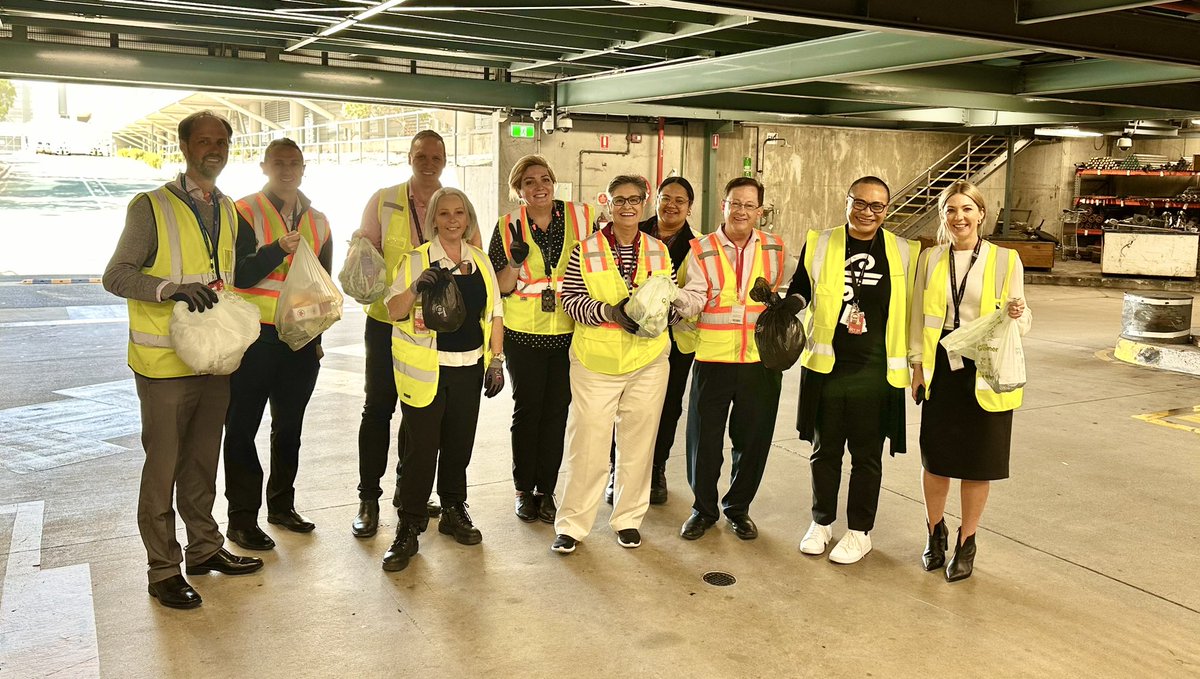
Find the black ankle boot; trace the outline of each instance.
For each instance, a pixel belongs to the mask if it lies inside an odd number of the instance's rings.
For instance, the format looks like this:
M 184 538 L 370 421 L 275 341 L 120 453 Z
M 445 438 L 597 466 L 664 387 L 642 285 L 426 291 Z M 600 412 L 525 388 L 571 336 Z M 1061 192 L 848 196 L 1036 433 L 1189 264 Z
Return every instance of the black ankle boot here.
M 928 522 L 927 523 L 928 538 L 926 547 L 922 555 L 923 567 L 925 571 L 933 571 L 942 568 L 945 564 L 945 554 L 947 550 L 948 536 L 948 530 L 943 518 L 930 531 Z
M 397 527 L 396 538 L 384 557 L 382 565 L 383 570 L 390 572 L 400 571 L 407 567 L 411 556 L 415 555 L 419 548 L 418 537 L 422 529 L 413 522 L 406 518 L 401 518 Z
M 976 553 L 975 535 L 973 534 L 962 540 L 960 527 L 959 532 L 959 539 L 956 543 L 956 550 L 946 569 L 946 579 L 949 583 L 969 578 L 973 571 L 973 563 Z

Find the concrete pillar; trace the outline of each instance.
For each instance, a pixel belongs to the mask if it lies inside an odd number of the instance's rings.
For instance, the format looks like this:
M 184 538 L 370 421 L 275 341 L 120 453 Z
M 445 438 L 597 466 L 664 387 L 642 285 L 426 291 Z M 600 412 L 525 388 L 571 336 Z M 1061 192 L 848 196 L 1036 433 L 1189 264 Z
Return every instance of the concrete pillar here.
M 263 125 L 260 121 L 253 118 L 248 118 L 248 132 L 252 134 L 260 134 L 263 130 Z M 254 114 L 261 116 L 263 112 L 263 106 L 261 101 L 252 101 L 247 103 L 247 108 Z
M 297 130 L 304 126 L 304 114 L 305 110 L 302 105 L 294 101 L 289 101 L 289 122 L 288 127 Z M 298 139 L 301 135 L 297 133 L 288 133 Z

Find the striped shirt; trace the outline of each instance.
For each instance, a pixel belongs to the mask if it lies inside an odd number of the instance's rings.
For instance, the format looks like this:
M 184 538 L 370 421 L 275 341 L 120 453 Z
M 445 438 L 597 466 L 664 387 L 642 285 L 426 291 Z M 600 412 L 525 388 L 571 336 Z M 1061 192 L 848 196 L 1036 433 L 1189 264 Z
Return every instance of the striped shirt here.
M 580 261 L 580 246 L 576 245 L 571 252 L 562 284 L 561 297 L 564 312 L 576 322 L 594 326 L 599 326 L 607 322 L 604 308 L 610 305 L 590 297 L 582 277 Z M 633 260 L 633 246 L 619 246 L 622 262 L 628 262 L 631 268 Z M 674 324 L 680 319 L 673 306 L 670 311 L 669 323 Z M 675 274 L 671 272 L 671 281 L 676 283 Z

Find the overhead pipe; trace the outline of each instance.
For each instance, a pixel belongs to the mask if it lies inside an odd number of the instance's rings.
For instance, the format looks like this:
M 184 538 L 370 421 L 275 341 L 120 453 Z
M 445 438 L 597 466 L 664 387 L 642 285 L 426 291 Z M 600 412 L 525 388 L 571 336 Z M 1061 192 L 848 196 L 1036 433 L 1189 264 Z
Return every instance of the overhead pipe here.
M 665 119 L 662 117 L 658 117 L 658 137 L 657 160 L 657 170 L 656 181 L 653 187 L 651 187 L 652 190 L 661 185 L 664 178 L 663 176 L 665 133 Z
M 622 155 L 626 156 L 630 154 L 631 146 L 630 137 L 632 133 L 632 118 L 626 117 L 627 129 L 625 137 L 625 151 L 614 150 L 584 149 L 579 152 L 577 165 L 578 169 L 578 176 L 576 184 L 579 202 L 586 202 L 582 193 L 583 179 L 583 159 L 585 154 L 600 155 Z

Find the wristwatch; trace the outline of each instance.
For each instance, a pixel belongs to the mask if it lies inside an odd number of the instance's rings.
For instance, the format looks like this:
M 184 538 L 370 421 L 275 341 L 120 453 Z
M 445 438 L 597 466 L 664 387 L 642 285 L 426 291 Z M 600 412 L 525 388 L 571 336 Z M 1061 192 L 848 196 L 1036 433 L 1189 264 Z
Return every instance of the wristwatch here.
M 496 359 L 500 360 L 502 362 L 506 361 L 505 360 L 505 354 L 503 352 L 492 355 L 495 360 Z

